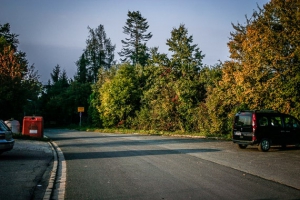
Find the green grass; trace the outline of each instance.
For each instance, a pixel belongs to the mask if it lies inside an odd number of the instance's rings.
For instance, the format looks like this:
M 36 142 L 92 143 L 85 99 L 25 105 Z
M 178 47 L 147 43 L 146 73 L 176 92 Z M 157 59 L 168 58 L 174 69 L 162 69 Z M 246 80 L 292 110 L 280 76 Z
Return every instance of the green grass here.
M 163 136 L 175 136 L 180 137 L 197 138 L 216 139 L 227 140 L 231 140 L 231 135 L 229 134 L 211 134 L 187 132 L 175 131 L 174 132 L 168 131 L 148 130 L 138 130 L 122 128 L 96 128 L 85 126 L 72 125 L 67 127 L 68 129 L 72 129 L 82 131 L 94 132 L 109 133 L 130 134 L 154 135 Z

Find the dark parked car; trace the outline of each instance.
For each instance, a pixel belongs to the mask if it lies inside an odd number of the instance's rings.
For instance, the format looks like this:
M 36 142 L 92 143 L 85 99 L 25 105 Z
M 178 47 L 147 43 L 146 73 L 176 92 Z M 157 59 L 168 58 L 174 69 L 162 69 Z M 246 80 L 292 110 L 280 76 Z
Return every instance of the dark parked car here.
M 14 140 L 12 136 L 12 132 L 8 126 L 1 120 L 0 121 L 0 154 L 6 151 L 13 149 L 14 144 Z
M 281 145 L 282 147 L 286 147 L 286 145 L 295 145 L 299 146 L 300 142 L 300 123 L 297 119 L 292 116 L 271 110 L 248 110 L 238 112 L 235 116 L 233 128 L 232 138 L 234 143 L 237 143 L 239 147 L 243 149 L 250 145 L 258 145 L 258 149 L 261 151 L 268 151 L 271 145 Z

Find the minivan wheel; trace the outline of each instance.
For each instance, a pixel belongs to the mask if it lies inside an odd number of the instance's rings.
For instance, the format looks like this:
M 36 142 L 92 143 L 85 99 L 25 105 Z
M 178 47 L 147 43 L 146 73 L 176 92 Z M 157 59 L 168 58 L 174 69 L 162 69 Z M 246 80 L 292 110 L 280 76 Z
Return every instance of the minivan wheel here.
M 239 148 L 242 149 L 246 149 L 248 145 L 242 144 L 238 144 Z
M 263 138 L 259 144 L 258 148 L 260 151 L 267 152 L 270 148 L 270 141 L 268 139 L 264 138 L 264 140 Z

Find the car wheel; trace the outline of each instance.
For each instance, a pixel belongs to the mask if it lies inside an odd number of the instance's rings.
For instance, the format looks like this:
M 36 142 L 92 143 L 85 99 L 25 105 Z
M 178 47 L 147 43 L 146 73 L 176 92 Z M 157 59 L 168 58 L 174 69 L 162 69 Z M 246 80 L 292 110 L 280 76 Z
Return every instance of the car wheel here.
M 264 138 L 264 140 L 263 138 L 259 144 L 258 148 L 260 151 L 267 152 L 270 148 L 270 141 L 268 139 Z
M 246 149 L 248 145 L 242 144 L 238 144 L 239 148 L 242 149 Z

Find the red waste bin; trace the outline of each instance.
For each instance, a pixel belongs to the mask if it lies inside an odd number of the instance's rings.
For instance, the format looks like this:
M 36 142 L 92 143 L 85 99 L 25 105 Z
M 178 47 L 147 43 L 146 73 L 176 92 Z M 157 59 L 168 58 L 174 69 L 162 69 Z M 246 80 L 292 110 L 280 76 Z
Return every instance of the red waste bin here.
M 27 135 L 33 137 L 43 137 L 43 117 L 39 116 L 25 116 L 23 119 L 22 135 Z

